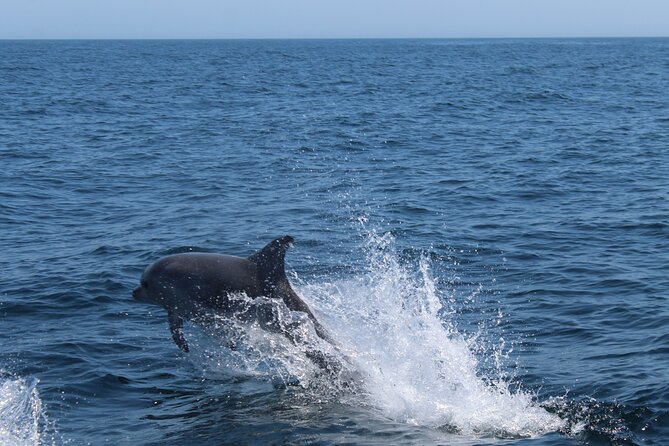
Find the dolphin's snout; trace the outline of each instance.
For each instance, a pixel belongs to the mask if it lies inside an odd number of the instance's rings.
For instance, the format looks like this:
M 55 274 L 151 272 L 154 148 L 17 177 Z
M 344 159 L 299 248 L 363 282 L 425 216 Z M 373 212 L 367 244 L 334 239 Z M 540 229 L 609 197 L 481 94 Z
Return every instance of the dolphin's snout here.
M 142 293 L 141 287 L 137 287 L 132 291 L 132 295 L 134 299 L 139 300 L 141 300 L 141 291 Z

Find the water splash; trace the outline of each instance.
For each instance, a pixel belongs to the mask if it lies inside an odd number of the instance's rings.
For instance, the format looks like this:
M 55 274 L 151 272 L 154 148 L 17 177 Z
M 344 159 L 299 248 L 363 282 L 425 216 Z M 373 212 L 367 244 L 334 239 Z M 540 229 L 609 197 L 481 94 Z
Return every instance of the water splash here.
M 607 402 L 599 401 L 593 398 L 580 398 L 570 399 L 563 396 L 551 398 L 542 404 L 547 410 L 560 416 L 565 422 L 561 429 L 562 433 L 568 437 L 576 439 L 585 444 L 604 442 L 615 444 L 645 444 L 648 436 L 653 435 L 661 437 L 663 432 L 669 432 L 669 411 L 654 410 L 648 407 L 626 405 L 616 402 Z
M 416 265 L 402 265 L 394 247 L 394 239 L 388 234 L 379 235 L 371 233 L 366 247 L 368 270 L 354 278 L 304 286 L 301 292 L 312 300 L 325 325 L 331 327 L 344 352 L 351 358 L 364 376 L 368 403 L 380 409 L 387 417 L 412 424 L 429 426 L 466 435 L 519 438 L 535 436 L 558 430 L 563 423 L 559 417 L 546 411 L 535 402 L 532 394 L 522 391 L 511 392 L 509 382 L 496 376 L 483 376 L 471 344 L 449 320 L 452 310 L 443 306 L 438 291 L 438 281 L 431 275 L 429 259 L 422 257 Z
M 46 420 L 43 407 L 37 388 L 38 380 L 34 379 L 12 378 L 0 373 L 0 444 L 10 446 L 46 445 L 49 441 L 45 432 Z
M 512 383 L 501 371 L 501 350 L 489 352 L 498 366 L 494 376 L 479 363 L 477 337 L 467 338 L 460 333 L 451 318 L 455 314 L 450 296 L 440 295 L 440 285 L 431 272 L 431 264 L 426 256 L 411 264 L 402 264 L 391 235 L 371 232 L 364 250 L 367 260 L 367 269 L 352 277 L 306 283 L 296 276 L 292 280 L 337 342 L 336 348 L 318 339 L 309 320 L 303 314 L 275 308 L 284 324 L 298 324 L 304 331 L 304 342 L 292 343 L 283 336 L 260 329 L 257 325 L 241 325 L 237 322 L 222 320 L 210 329 L 192 333 L 188 343 L 199 345 L 191 359 L 210 377 L 217 373 L 262 376 L 280 384 L 298 385 L 316 393 L 318 398 L 335 396 L 346 403 L 366 406 L 393 420 L 473 437 L 520 438 L 537 436 L 559 430 L 563 424 L 561 418 L 540 406 L 529 391 L 511 390 Z M 304 354 L 310 349 L 319 349 L 339 358 L 348 369 L 342 374 L 323 374 Z M 220 348 L 221 339 L 233 340 L 234 348 Z
M 215 315 L 204 324 L 194 327 L 186 333 L 189 344 L 194 347 L 189 358 L 196 367 L 201 369 L 204 375 L 210 378 L 217 377 L 251 376 L 267 379 L 276 385 L 285 386 L 300 386 L 306 388 L 322 386 L 327 376 L 328 388 L 331 392 L 345 382 L 344 375 L 349 364 L 336 347 L 318 336 L 312 322 L 304 313 L 289 310 L 281 300 L 262 298 L 252 299 L 242 293 L 236 297 L 239 306 L 251 313 L 261 307 L 263 312 L 271 312 L 276 325 L 270 329 L 257 322 L 243 322 L 238 319 Z M 225 347 L 221 348 L 222 341 Z
M 193 364 L 202 369 L 204 375 L 210 378 L 237 376 L 251 376 L 268 379 L 276 385 L 308 385 L 313 372 L 309 365 L 309 359 L 284 337 L 276 333 L 267 332 L 255 324 L 242 324 L 229 319 L 217 318 L 216 322 L 205 327 L 197 326 L 187 334 L 189 344 L 194 347 L 189 358 Z M 221 339 L 226 346 L 221 348 Z

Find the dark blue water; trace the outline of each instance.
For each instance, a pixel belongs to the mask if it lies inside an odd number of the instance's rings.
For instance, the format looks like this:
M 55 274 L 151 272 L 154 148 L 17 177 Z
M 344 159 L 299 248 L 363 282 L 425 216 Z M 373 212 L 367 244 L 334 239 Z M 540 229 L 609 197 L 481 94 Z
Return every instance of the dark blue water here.
M 669 39 L 611 39 L 601 40 L 199 41 L 0 41 L 0 444 L 376 444 L 661 445 L 669 442 Z M 162 255 L 193 249 L 246 256 L 281 234 L 293 234 L 297 244 L 288 254 L 291 281 L 365 378 L 361 388 L 350 389 L 319 375 L 300 353 L 278 346 L 270 334 L 247 336 L 249 357 L 228 350 L 221 339 L 194 326 L 185 327 L 195 351 L 184 355 L 172 342 L 163 310 L 134 301 L 130 294 L 144 268 Z

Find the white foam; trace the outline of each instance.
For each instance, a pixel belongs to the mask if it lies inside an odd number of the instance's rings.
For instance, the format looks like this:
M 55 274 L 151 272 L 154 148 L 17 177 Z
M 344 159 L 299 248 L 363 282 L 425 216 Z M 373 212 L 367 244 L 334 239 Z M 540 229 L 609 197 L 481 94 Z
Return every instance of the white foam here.
M 475 436 L 530 437 L 557 430 L 563 424 L 559 418 L 538 406 L 529 392 L 511 392 L 507 383 L 497 376 L 483 376 L 470 340 L 465 339 L 447 319 L 449 312 L 443 307 L 437 292 L 439 283 L 430 275 L 430 263 L 424 257 L 415 265 L 400 265 L 392 236 L 371 234 L 367 249 L 369 271 L 355 278 L 303 286 L 300 292 L 310 299 L 324 325 L 330 329 L 344 351 L 364 375 L 367 400 L 392 419 L 418 425 L 428 426 Z
M 10 446 L 42 445 L 43 436 L 44 416 L 42 404 L 37 389 L 38 379 L 11 378 L 0 375 L 0 444 Z

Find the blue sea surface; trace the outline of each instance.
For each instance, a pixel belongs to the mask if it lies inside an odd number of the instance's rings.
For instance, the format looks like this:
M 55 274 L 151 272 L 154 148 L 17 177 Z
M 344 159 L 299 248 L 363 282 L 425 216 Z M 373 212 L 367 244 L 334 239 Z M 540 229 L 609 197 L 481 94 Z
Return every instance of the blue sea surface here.
M 350 444 L 669 445 L 669 39 L 530 39 L 524 40 L 110 41 L 0 41 L 0 445 Z M 363 378 L 352 388 L 319 373 L 301 352 L 258 329 L 236 334 L 247 350 L 231 351 L 224 336 L 189 323 L 185 331 L 193 350 L 183 354 L 172 342 L 164 310 L 131 299 L 145 266 L 170 252 L 205 251 L 247 256 L 284 233 L 296 238 L 287 255 L 289 278 Z

